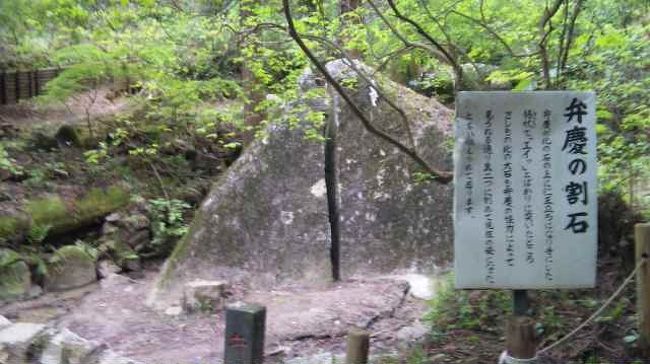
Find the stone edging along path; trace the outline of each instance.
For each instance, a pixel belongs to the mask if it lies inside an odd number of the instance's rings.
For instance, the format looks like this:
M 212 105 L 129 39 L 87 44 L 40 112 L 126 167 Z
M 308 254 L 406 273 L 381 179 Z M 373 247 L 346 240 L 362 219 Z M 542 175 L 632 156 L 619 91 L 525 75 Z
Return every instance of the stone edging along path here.
M 43 324 L 29 323 L 13 323 L 4 317 L 0 315 L 0 364 L 23 364 L 27 363 L 46 364 L 143 364 L 136 361 L 125 358 L 115 353 L 102 344 L 84 339 L 66 329 L 58 330 Z

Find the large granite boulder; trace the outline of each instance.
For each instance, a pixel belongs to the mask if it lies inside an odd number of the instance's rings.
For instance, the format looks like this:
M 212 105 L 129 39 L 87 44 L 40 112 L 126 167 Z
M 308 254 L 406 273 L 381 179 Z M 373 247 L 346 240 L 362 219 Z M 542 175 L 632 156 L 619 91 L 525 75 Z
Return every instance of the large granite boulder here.
M 254 142 L 216 183 L 198 211 L 189 233 L 178 245 L 164 267 L 149 302 L 160 303 L 163 298 L 177 298 L 185 282 L 195 279 L 220 280 L 258 285 L 265 285 L 288 279 L 326 281 L 331 278 L 329 257 L 330 235 L 324 175 L 324 147 L 322 142 L 308 141 L 304 129 L 272 124 L 265 139 Z M 368 132 L 339 97 L 334 97 L 287 106 L 287 113 L 308 106 L 328 109 L 328 118 L 334 118 L 338 126 L 338 172 L 341 227 L 341 266 L 344 278 L 363 273 L 388 273 L 400 270 L 431 272 L 450 262 L 452 235 L 452 187 L 433 182 L 416 183 L 417 165 L 393 146 Z M 383 87 L 412 120 L 412 133 L 419 151 L 431 164 L 443 169 L 451 168 L 450 142 L 453 112 L 437 102 L 385 80 Z M 370 85 L 359 80 L 350 92 L 375 125 L 408 143 L 408 136 L 401 117 Z M 355 75 L 339 60 L 327 65 L 336 78 L 348 80 Z M 303 83 L 303 92 L 319 85 L 307 74 Z

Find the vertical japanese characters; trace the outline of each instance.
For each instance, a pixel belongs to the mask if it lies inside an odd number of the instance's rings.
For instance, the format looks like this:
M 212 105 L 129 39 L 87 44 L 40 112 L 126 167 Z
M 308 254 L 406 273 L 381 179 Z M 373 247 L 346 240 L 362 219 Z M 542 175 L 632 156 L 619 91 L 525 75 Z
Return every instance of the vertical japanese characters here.
M 589 200 L 588 193 L 588 183 L 585 179 L 584 176 L 587 171 L 587 165 L 585 158 L 588 152 L 586 150 L 588 140 L 586 127 L 582 126 L 583 120 L 583 116 L 587 115 L 587 106 L 580 100 L 574 97 L 566 110 L 565 114 L 567 125 L 562 151 L 573 156 L 568 165 L 568 170 L 574 178 L 565 186 L 566 200 L 571 207 L 567 214 L 567 222 L 564 229 L 569 230 L 575 234 L 580 234 L 584 233 L 590 228 L 587 220 L 588 214 L 585 207 L 587 206 Z

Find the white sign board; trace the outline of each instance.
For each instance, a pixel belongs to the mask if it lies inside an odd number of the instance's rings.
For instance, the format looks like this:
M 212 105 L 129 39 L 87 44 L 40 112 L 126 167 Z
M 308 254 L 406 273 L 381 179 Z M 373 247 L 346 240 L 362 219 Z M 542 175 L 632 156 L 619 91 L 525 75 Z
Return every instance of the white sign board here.
M 455 238 L 454 245 L 456 288 L 499 288 L 528 289 L 593 287 L 595 283 L 597 244 L 597 227 L 595 94 L 585 92 L 549 91 L 545 92 L 460 92 L 457 101 L 456 140 L 454 156 L 455 166 L 454 220 Z

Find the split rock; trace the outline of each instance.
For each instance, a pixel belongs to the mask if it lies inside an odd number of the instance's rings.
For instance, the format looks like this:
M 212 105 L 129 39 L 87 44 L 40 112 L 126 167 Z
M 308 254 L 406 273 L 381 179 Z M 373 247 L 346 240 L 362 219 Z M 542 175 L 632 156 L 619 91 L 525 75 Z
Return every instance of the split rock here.
M 186 282 L 199 278 L 211 279 L 262 286 L 288 280 L 317 281 L 323 282 L 331 280 L 330 253 L 330 231 L 324 174 L 324 145 L 305 138 L 305 128 L 273 124 L 267 130 L 268 138 L 253 142 L 215 184 L 200 208 L 185 239 L 179 243 L 164 267 L 149 300 L 150 305 L 162 306 L 169 298 L 177 303 Z M 387 273 L 407 269 L 429 274 L 451 261 L 452 225 L 452 186 L 435 183 L 415 183 L 415 177 L 420 167 L 395 147 L 367 130 L 343 101 L 334 96 L 329 100 L 309 104 L 333 107 L 327 113 L 338 125 L 338 180 L 340 188 L 341 267 L 344 278 L 354 274 Z M 400 114 L 379 97 L 371 86 L 360 81 L 356 90 L 350 91 L 354 100 L 375 125 L 408 145 L 411 134 L 421 156 L 438 169 L 451 169 L 451 152 L 445 146 L 451 137 L 453 112 L 438 102 L 389 81 L 381 85 L 410 118 L 411 133 L 407 132 Z M 352 71 L 341 61 L 333 61 L 326 66 L 340 79 L 349 78 Z M 289 106 L 285 113 L 299 114 L 304 104 Z M 314 81 L 312 87 L 319 87 Z

